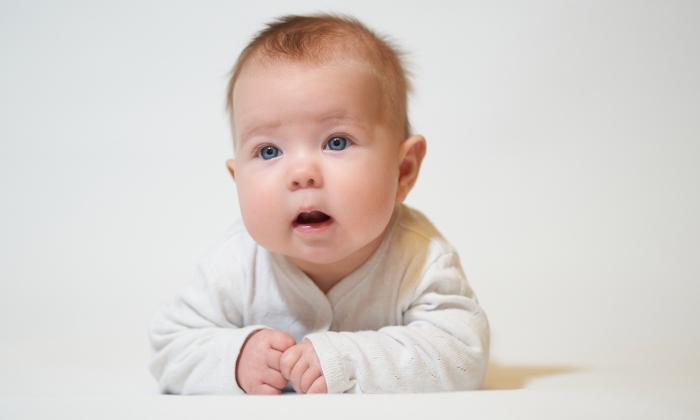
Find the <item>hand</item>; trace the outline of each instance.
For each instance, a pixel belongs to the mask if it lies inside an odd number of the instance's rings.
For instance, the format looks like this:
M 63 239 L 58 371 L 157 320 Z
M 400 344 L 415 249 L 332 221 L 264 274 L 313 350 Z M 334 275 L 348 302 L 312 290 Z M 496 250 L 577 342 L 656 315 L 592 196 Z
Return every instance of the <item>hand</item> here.
M 321 369 L 320 362 L 312 344 L 308 339 L 304 339 L 302 342 L 287 349 L 282 356 L 280 360 L 281 373 L 286 379 L 291 381 L 293 387 L 297 393 L 327 393 L 327 385 Z
M 281 357 L 286 350 L 295 345 L 294 337 L 284 332 L 264 329 L 251 334 L 243 346 L 236 364 L 236 379 L 240 387 L 248 394 L 280 394 L 282 389 L 286 386 L 288 380 L 282 375 L 280 368 Z

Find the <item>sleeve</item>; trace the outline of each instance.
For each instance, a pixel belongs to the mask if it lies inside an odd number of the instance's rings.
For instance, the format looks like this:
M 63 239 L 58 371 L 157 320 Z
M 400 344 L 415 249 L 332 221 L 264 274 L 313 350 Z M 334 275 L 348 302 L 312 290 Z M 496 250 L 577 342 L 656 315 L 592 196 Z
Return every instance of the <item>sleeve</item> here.
M 179 294 L 175 302 L 160 311 L 150 325 L 149 336 L 152 347 L 152 355 L 149 367 L 151 372 L 158 381 L 161 392 L 180 394 L 230 394 L 243 393 L 235 379 L 235 366 L 241 347 L 251 333 L 267 327 L 256 325 L 243 327 L 243 318 L 240 308 L 232 298 L 232 294 L 209 267 L 205 259 L 199 263 L 194 280 Z
M 479 389 L 485 376 L 488 359 L 489 341 L 489 326 L 485 314 L 477 302 L 460 267 L 457 254 L 445 254 L 438 258 L 425 272 L 414 291 L 410 294 L 411 300 L 403 314 L 403 325 L 385 327 L 375 331 L 317 333 L 307 336 L 316 350 L 328 388 L 328 393 L 396 393 L 449 391 Z

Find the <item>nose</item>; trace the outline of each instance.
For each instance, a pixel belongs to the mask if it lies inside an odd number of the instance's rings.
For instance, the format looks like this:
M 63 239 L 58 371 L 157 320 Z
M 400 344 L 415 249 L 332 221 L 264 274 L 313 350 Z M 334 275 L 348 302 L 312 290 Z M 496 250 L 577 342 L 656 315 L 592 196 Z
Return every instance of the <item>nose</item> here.
M 320 168 L 317 162 L 310 156 L 300 156 L 291 162 L 289 181 L 289 187 L 291 191 L 308 188 L 321 188 L 323 185 L 323 181 Z

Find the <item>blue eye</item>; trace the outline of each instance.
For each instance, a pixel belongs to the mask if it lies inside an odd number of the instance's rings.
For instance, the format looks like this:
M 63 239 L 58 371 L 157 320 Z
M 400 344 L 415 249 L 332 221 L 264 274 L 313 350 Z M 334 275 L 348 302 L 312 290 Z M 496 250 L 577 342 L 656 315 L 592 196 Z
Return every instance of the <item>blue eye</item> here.
M 280 151 L 277 147 L 273 146 L 267 146 L 263 148 L 259 152 L 258 156 L 263 159 L 266 160 L 272 159 L 277 157 L 281 155 Z
M 343 137 L 333 137 L 328 141 L 326 145 L 326 149 L 331 150 L 337 151 L 342 150 L 348 147 L 348 143 L 349 143 L 347 139 Z

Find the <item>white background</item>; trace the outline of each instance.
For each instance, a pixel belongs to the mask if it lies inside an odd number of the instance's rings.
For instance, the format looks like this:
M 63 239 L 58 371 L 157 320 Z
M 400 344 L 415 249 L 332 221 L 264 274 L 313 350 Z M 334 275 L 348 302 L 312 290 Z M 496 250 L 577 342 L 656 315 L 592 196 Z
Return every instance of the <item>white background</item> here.
M 145 329 L 155 311 L 191 278 L 197 258 L 207 252 L 239 215 L 236 192 L 223 162 L 233 154 L 224 106 L 227 74 L 241 49 L 263 23 L 283 14 L 328 11 L 351 13 L 382 34 L 388 34 L 408 52 L 415 86 L 410 113 L 414 130 L 428 138 L 428 156 L 408 203 L 424 212 L 459 250 L 467 275 L 491 321 L 493 365 L 585 367 L 626 362 L 649 348 L 661 364 L 672 358 L 697 367 L 700 338 L 700 43 L 700 3 L 692 1 L 499 1 L 457 2 L 330 1 L 62 2 L 1 0 L 0 7 L 0 373 L 0 391 L 3 395 L 128 392 L 140 395 L 156 392 L 146 367 L 150 352 Z

